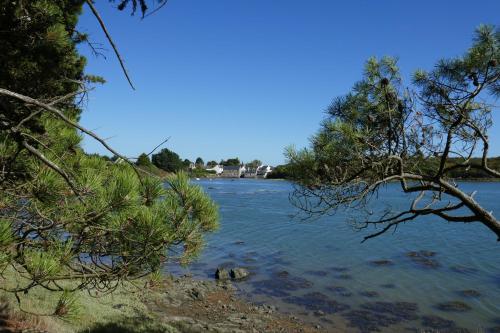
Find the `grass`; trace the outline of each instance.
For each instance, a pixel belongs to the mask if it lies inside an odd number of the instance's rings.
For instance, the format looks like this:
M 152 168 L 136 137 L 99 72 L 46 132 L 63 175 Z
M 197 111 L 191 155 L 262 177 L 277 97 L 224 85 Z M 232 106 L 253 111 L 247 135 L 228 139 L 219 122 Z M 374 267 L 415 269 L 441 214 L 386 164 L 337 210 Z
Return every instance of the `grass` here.
M 21 307 L 12 293 L 0 291 L 0 304 L 5 304 L 9 307 L 1 313 L 0 305 L 0 316 L 5 315 L 11 328 L 18 329 L 37 329 L 43 331 L 62 333 L 135 333 L 173 333 L 178 331 L 174 328 L 161 322 L 157 314 L 150 312 L 144 302 L 145 299 L 153 299 L 161 297 L 161 290 L 139 289 L 129 283 L 117 288 L 113 293 L 99 297 L 92 297 L 87 292 L 81 291 L 74 295 L 76 312 L 67 317 L 58 317 L 53 315 L 62 293 L 49 291 L 43 288 L 34 288 L 25 295 L 20 295 Z M 0 279 L 0 285 L 4 287 L 12 286 L 14 282 L 20 281 L 20 277 L 12 272 L 7 272 Z M 35 315 L 31 313 L 36 313 L 42 315 Z M 2 328 L 0 323 L 0 332 Z

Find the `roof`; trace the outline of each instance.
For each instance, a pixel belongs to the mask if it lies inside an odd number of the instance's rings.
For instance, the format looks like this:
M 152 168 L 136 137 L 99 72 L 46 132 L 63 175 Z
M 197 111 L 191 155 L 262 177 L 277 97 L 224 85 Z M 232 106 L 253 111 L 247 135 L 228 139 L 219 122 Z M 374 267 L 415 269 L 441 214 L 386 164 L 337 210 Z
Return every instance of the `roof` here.
M 226 171 L 238 171 L 240 170 L 240 166 L 223 166 L 223 170 Z

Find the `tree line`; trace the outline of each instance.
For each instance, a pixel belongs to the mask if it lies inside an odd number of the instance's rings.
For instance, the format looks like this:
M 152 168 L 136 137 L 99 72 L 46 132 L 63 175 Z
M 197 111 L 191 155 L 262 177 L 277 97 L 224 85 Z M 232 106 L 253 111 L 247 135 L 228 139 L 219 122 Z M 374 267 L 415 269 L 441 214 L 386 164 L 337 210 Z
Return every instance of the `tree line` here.
M 261 160 L 256 159 L 244 164 L 238 157 L 230 158 L 218 162 L 214 160 L 211 160 L 205 163 L 202 157 L 197 157 L 194 162 L 193 162 L 188 159 L 183 159 L 175 152 L 167 148 L 163 148 L 157 153 L 151 155 L 151 160 L 146 153 L 140 154 L 136 161 L 136 165 L 148 168 L 154 166 L 164 171 L 174 173 L 182 170 L 187 171 L 191 169 L 202 169 L 215 167 L 216 165 L 229 166 L 237 166 L 244 165 L 248 168 L 256 168 L 262 164 Z

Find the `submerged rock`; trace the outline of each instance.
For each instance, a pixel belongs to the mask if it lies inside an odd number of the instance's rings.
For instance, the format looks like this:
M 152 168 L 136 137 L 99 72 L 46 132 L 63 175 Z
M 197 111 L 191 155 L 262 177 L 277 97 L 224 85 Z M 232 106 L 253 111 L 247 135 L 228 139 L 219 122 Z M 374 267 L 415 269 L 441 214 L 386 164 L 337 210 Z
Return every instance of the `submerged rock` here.
M 290 296 L 289 292 L 282 289 L 275 289 L 263 287 L 258 286 L 254 285 L 253 294 L 266 295 L 266 296 L 277 297 L 281 298 Z
M 460 301 L 448 301 L 450 302 L 445 302 L 437 304 L 436 306 L 439 310 L 449 312 L 465 312 L 471 310 L 471 307 L 465 303 Z
M 418 319 L 417 313 L 418 309 L 418 305 L 414 303 L 402 302 L 397 302 L 393 303 L 389 302 L 374 302 L 370 303 L 361 304 L 362 310 L 354 310 L 341 314 L 347 320 L 350 327 L 356 327 L 362 332 L 384 331 L 383 328 L 403 322 Z
M 230 270 L 230 277 L 235 280 L 240 280 L 245 278 L 249 276 L 249 271 L 243 268 L 234 268 Z
M 302 296 L 296 296 L 288 297 L 284 299 L 285 302 L 298 305 L 312 311 L 321 311 L 330 314 L 346 310 L 350 308 L 350 306 L 346 304 L 340 303 L 336 301 L 329 299 L 328 296 L 319 292 L 312 292 L 306 294 Z
M 413 320 L 418 319 L 417 311 L 418 311 L 418 303 L 402 302 L 388 302 L 380 301 L 378 302 L 365 303 L 361 305 L 363 309 L 378 313 L 386 314 L 392 316 L 401 321 L 406 320 Z
M 352 292 L 350 292 L 347 288 L 340 286 L 331 286 L 326 288 L 327 290 L 331 291 L 336 295 L 344 297 L 348 297 L 352 296 Z
M 469 290 L 462 290 L 458 292 L 461 296 L 466 297 L 480 297 L 481 295 L 481 293 L 479 291 L 471 289 L 467 289 Z
M 370 298 L 379 297 L 379 293 L 375 291 L 363 291 L 359 293 L 359 295 Z
M 440 263 L 436 260 L 431 258 L 433 257 L 438 253 L 431 251 L 420 250 L 422 251 L 411 251 L 406 253 L 406 256 L 410 258 L 413 262 L 423 267 L 428 268 L 435 269 L 441 267 Z
M 394 318 L 369 311 L 365 310 L 352 310 L 341 315 L 348 321 L 348 326 L 358 328 L 362 333 L 369 332 L 379 332 L 383 330 L 381 328 L 390 326 L 398 323 L 399 321 Z
M 275 272 L 275 276 L 277 276 L 279 278 L 288 278 L 290 274 L 288 271 L 282 270 L 284 271 L 280 271 L 276 273 Z
M 328 272 L 319 270 L 309 270 L 304 272 L 305 274 L 314 276 L 323 277 L 328 275 Z
M 342 273 L 340 272 L 345 272 L 349 271 L 349 268 L 345 267 L 341 267 L 333 266 L 335 267 L 331 267 L 330 270 L 334 271 L 332 272 L 337 272 Z
M 432 315 L 427 315 L 421 317 L 422 326 L 427 327 L 434 329 L 447 329 L 456 327 L 456 323 L 451 320 L 448 320 L 438 316 Z
M 372 265 L 377 266 L 391 266 L 395 264 L 390 260 L 384 259 L 380 259 L 382 260 L 375 260 L 370 262 Z
M 409 257 L 428 257 L 426 258 L 434 257 L 437 253 L 433 251 L 421 250 L 419 251 L 410 251 L 405 254 Z
M 392 283 L 386 283 L 388 284 L 384 284 L 380 285 L 380 287 L 388 289 L 391 289 L 396 288 L 396 285 Z
M 313 283 L 306 279 L 299 277 L 292 276 L 289 272 L 285 271 L 280 271 L 273 274 L 270 279 L 258 281 L 252 283 L 256 293 L 279 297 L 289 296 L 289 292 L 312 287 Z

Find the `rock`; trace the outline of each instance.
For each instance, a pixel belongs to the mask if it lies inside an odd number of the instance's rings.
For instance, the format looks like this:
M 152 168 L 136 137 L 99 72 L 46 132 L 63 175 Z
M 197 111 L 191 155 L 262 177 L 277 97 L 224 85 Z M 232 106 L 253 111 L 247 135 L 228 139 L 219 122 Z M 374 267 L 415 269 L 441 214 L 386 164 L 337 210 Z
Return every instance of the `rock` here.
M 348 326 L 358 328 L 362 332 L 378 332 L 382 331 L 381 327 L 387 327 L 391 325 L 397 324 L 399 321 L 396 319 L 383 314 L 371 312 L 366 310 L 352 310 L 341 315 L 348 321 Z
M 326 313 L 321 310 L 318 310 L 314 312 L 314 315 L 317 316 L 324 316 L 325 314 Z
M 309 281 L 303 278 L 290 275 L 287 271 L 281 271 L 273 274 L 271 279 L 264 280 L 253 282 L 252 285 L 254 288 L 253 293 L 260 294 L 277 297 L 285 297 L 289 296 L 289 291 L 296 291 L 305 288 L 310 288 L 313 284 Z
M 437 254 L 438 253 L 431 251 L 422 250 L 420 251 L 411 251 L 406 253 L 406 256 L 410 258 L 413 262 L 425 268 L 436 269 L 440 267 L 440 263 L 436 260 L 431 258 Z
M 375 266 L 392 266 L 394 263 L 390 260 L 384 259 L 380 259 L 382 260 L 377 260 L 371 261 L 371 264 Z
M 230 277 L 235 280 L 240 280 L 245 278 L 249 276 L 249 271 L 243 268 L 235 268 L 230 270 Z
M 422 316 L 421 321 L 422 319 L 422 325 L 425 327 L 429 327 L 435 329 L 448 329 L 453 328 L 455 327 L 455 323 L 453 321 L 445 319 L 441 317 L 433 315 L 429 315 L 425 316 Z
M 436 307 L 440 310 L 448 312 L 465 312 L 471 310 L 471 307 L 465 303 L 460 301 L 449 301 L 451 302 L 447 302 L 439 303 Z
M 197 288 L 193 288 L 190 293 L 192 298 L 196 300 L 203 300 L 205 297 L 206 296 L 204 292 L 201 290 Z
M 303 273 L 314 276 L 323 277 L 328 275 L 328 272 L 319 270 L 308 270 L 310 271 L 306 271 Z
M 332 314 L 333 313 L 344 311 L 350 308 L 347 304 L 340 303 L 334 300 L 328 298 L 328 296 L 323 294 L 319 292 L 312 292 L 306 294 L 302 296 L 293 296 L 285 298 L 284 301 L 291 304 L 295 304 L 303 307 L 308 310 L 315 311 L 321 311 L 324 313 Z
M 222 268 L 217 268 L 216 272 L 215 273 L 215 278 L 222 281 L 230 279 L 230 277 L 229 273 L 226 269 Z
M 352 292 L 350 292 L 347 288 L 340 286 L 330 286 L 325 289 L 332 291 L 335 295 L 344 297 L 348 297 L 352 296 Z
M 406 320 L 414 320 L 418 318 L 417 313 L 418 309 L 418 305 L 416 303 L 404 302 L 392 302 L 378 301 L 380 302 L 365 303 L 360 306 L 364 309 L 376 313 L 382 313 L 390 316 L 395 318 L 399 321 Z
M 391 283 L 386 283 L 388 284 L 384 284 L 380 285 L 380 287 L 390 289 L 396 288 L 395 284 Z
M 358 293 L 362 296 L 370 298 L 377 297 L 379 297 L 379 293 L 375 291 L 361 291 L 363 292 Z
M 330 268 L 333 272 L 345 272 L 349 271 L 349 268 L 345 267 L 339 267 L 335 266 Z
M 277 272 L 276 275 L 277 277 L 282 278 L 286 278 L 290 275 L 288 271 L 279 271 L 281 272 Z
M 361 304 L 362 310 L 352 310 L 341 315 L 348 321 L 348 326 L 358 328 L 361 332 L 386 331 L 383 328 L 403 322 L 417 319 L 418 306 L 414 303 L 402 302 L 397 302 L 393 303 L 389 302 L 375 302 L 371 303 Z

